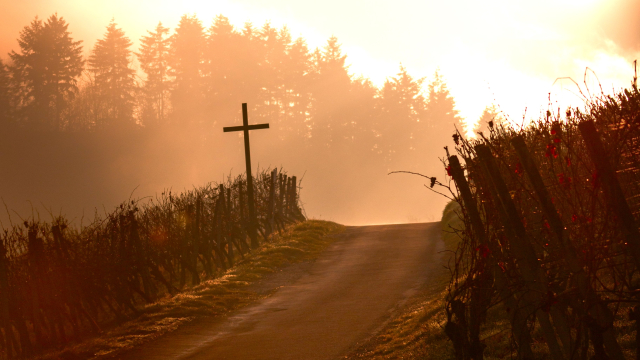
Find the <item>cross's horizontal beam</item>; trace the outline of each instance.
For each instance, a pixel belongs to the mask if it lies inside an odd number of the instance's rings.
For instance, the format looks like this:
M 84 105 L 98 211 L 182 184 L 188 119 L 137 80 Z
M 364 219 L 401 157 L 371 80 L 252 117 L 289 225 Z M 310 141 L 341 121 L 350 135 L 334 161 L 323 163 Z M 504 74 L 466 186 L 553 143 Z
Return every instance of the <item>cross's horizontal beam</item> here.
M 267 129 L 269 128 L 269 124 L 254 124 L 256 125 L 240 126 L 224 127 L 222 132 L 232 132 L 237 131 L 252 130 L 263 129 Z

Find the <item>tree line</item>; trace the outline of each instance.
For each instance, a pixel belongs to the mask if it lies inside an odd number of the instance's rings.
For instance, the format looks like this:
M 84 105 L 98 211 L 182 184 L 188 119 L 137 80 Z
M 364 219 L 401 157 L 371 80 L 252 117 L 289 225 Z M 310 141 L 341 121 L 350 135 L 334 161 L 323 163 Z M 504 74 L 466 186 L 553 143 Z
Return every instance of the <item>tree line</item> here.
M 19 33 L 19 50 L 10 52 L 7 64 L 0 63 L 0 123 L 41 131 L 132 131 L 171 126 L 192 129 L 206 133 L 239 117 L 239 103 L 249 102 L 252 119 L 269 121 L 281 140 L 287 144 L 338 150 L 353 149 L 391 161 L 400 157 L 436 150 L 449 143 L 456 127 L 464 134 L 462 120 L 442 75 L 437 70 L 431 81 L 425 85 L 425 78 L 413 78 L 401 64 L 397 74 L 389 77 L 381 87 L 375 87 L 368 78 L 351 74 L 337 38 L 333 35 L 322 48 L 310 49 L 303 38 L 293 38 L 286 26 L 278 29 L 266 23 L 260 28 L 246 22 L 241 29 L 235 28 L 225 16 L 217 15 L 207 29 L 195 15 L 183 15 L 173 32 L 160 23 L 140 39 L 138 51 L 132 49 L 132 42 L 113 19 L 85 59 L 81 41 L 73 40 L 63 17 L 55 14 L 44 20 L 36 18 Z M 497 116 L 495 109 L 487 108 L 483 117 Z

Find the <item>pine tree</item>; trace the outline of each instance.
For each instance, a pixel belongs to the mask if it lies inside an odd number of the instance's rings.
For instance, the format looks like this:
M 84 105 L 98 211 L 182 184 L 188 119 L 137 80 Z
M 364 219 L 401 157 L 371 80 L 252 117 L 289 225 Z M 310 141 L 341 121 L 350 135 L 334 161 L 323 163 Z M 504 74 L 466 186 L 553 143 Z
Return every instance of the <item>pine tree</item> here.
M 57 130 L 63 128 L 62 114 L 66 106 L 77 90 L 77 79 L 81 74 L 84 64 L 81 54 L 82 50 L 81 41 L 73 41 L 68 30 L 68 24 L 55 13 L 44 22 L 36 18 L 21 31 L 18 41 L 20 48 L 20 53 L 12 51 L 9 55 L 13 63 L 9 68 L 11 75 L 18 113 L 21 122 L 30 127 L 45 130 Z
M 336 131 L 347 117 L 342 112 L 348 105 L 351 82 L 351 76 L 348 72 L 348 67 L 346 63 L 346 55 L 342 55 L 341 46 L 333 35 L 328 41 L 322 51 L 316 50 L 313 55 L 314 64 L 313 81 L 313 103 L 312 108 L 313 112 L 311 124 L 312 130 L 312 140 L 317 145 L 331 146 L 335 139 Z
M 236 96 L 241 97 L 251 104 L 258 104 L 260 93 L 260 86 L 263 57 L 259 33 L 250 22 L 246 22 L 241 32 L 238 57 L 234 59 L 235 64 L 233 72 L 241 72 L 240 80 L 235 88 L 240 92 Z
M 433 145 L 430 150 L 441 151 L 443 146 L 447 146 L 452 147 L 454 143 L 452 137 L 456 129 L 462 133 L 465 131 L 459 112 L 455 107 L 455 102 L 439 70 L 436 70 L 433 81 L 428 84 L 428 101 L 426 107 L 426 119 L 429 125 L 429 143 Z
M 93 49 L 88 61 L 90 71 L 93 75 L 95 80 L 95 88 L 98 98 L 98 106 L 96 110 L 96 126 L 101 127 L 121 127 L 134 125 L 133 111 L 134 99 L 133 94 L 135 86 L 134 70 L 129 68 L 131 53 L 129 49 L 132 44 L 121 29 L 117 28 L 115 23 L 112 19 L 103 38 L 99 39 Z
M 492 105 L 485 107 L 482 114 L 478 120 L 476 124 L 474 124 L 473 131 L 476 133 L 482 132 L 487 137 L 489 132 L 490 127 L 494 127 L 498 126 L 502 124 L 506 121 L 504 117 L 498 108 L 493 104 Z
M 213 93 L 214 97 L 219 97 L 223 99 L 229 98 L 234 91 L 233 79 L 239 78 L 237 62 L 241 57 L 239 44 L 241 35 L 234 28 L 230 23 L 228 18 L 221 15 L 217 15 L 209 29 L 206 40 L 207 44 L 205 52 L 206 65 L 207 69 L 209 91 Z
M 390 158 L 397 158 L 398 154 L 406 156 L 408 150 L 415 151 L 418 142 L 425 141 L 424 136 L 428 130 L 425 125 L 426 100 L 422 94 L 422 86 L 424 78 L 415 79 L 409 74 L 404 66 L 400 65 L 400 71 L 395 77 L 387 78 L 380 92 L 380 108 L 382 117 L 378 127 L 388 151 L 396 154 Z M 416 153 L 410 156 L 415 157 Z
M 218 121 L 229 122 L 238 116 L 241 102 L 248 102 L 252 107 L 256 105 L 255 97 L 251 96 L 257 91 L 255 81 L 251 81 L 251 64 L 257 65 L 256 54 L 252 52 L 250 40 L 235 29 L 230 23 L 228 18 L 218 15 L 214 20 L 207 33 L 205 54 L 206 90 L 206 103 L 208 112 Z M 235 120 L 240 122 L 240 117 Z
M 10 120 L 11 106 L 10 84 L 9 82 L 10 80 L 7 68 L 0 58 L 0 126 L 7 126 Z
M 309 129 L 308 125 L 311 102 L 310 74 L 311 58 L 306 42 L 303 38 L 297 38 L 288 48 L 287 53 L 282 65 L 284 90 L 283 94 L 284 114 L 283 121 L 294 140 L 301 141 L 309 137 Z
M 320 81 L 325 85 L 335 86 L 339 89 L 348 89 L 351 82 L 351 76 L 348 72 L 348 67 L 346 64 L 346 57 L 348 56 L 342 54 L 341 45 L 336 37 L 332 35 L 329 39 L 322 52 L 322 57 L 319 62 L 318 66 Z
M 206 44 L 204 29 L 201 22 L 195 16 L 183 15 L 174 33 L 170 39 L 170 55 L 169 59 L 170 69 L 170 74 L 173 78 L 172 90 L 171 95 L 173 115 L 174 120 L 183 125 L 201 124 L 204 117 L 204 80 L 203 76 L 205 71 L 204 51 Z
M 285 94 L 286 92 L 283 75 L 284 71 L 284 65 L 287 55 L 287 50 L 291 42 L 291 36 L 286 26 L 279 30 L 273 27 L 267 21 L 258 33 L 257 49 L 260 55 L 260 74 L 259 81 L 261 91 L 259 95 L 257 111 L 263 116 L 268 119 L 280 133 L 280 139 L 286 138 L 286 130 L 289 126 L 285 122 L 284 117 L 285 113 L 284 108 Z
M 169 104 L 168 97 L 169 84 L 168 67 L 169 45 L 166 36 L 170 29 L 163 27 L 160 22 L 156 27 L 154 32 L 148 31 L 149 36 L 142 36 L 141 41 L 140 52 L 136 54 L 139 60 L 141 66 L 147 77 L 143 88 L 144 98 L 144 104 L 142 116 L 144 125 L 159 125 L 165 122 Z
M 379 138 L 379 124 L 380 115 L 377 106 L 379 91 L 369 79 L 363 76 L 360 76 L 353 80 L 351 86 L 350 97 L 349 116 L 355 123 L 356 141 L 358 148 L 369 153 L 380 154 L 377 150 L 375 139 Z

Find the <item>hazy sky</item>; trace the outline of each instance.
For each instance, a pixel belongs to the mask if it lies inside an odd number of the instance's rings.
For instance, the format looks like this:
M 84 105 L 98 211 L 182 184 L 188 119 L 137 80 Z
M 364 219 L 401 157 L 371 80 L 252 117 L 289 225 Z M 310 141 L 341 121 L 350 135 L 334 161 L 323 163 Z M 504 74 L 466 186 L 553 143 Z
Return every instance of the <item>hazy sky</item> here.
M 425 76 L 429 82 L 436 68 L 440 68 L 463 116 L 474 122 L 486 106 L 494 102 L 516 123 L 521 122 L 526 108 L 528 119 L 536 118 L 542 109 L 546 110 L 549 92 L 554 102 L 579 104 L 574 84 L 568 81 L 553 82 L 560 77 L 570 77 L 581 83 L 587 66 L 594 70 L 606 91 L 628 86 L 633 76 L 632 62 L 640 56 L 640 0 L 539 0 L 530 2 L 499 0 L 483 1 L 424 1 L 326 0 L 322 1 L 278 0 L 208 0 L 0 0 L 0 57 L 6 59 L 8 50 L 16 49 L 20 30 L 37 16 L 45 18 L 56 12 L 66 19 L 75 39 L 83 40 L 86 55 L 102 35 L 112 17 L 134 42 L 136 50 L 139 38 L 160 22 L 173 29 L 183 14 L 196 14 L 207 28 L 217 14 L 226 15 L 237 28 L 249 20 L 258 28 L 266 21 L 277 27 L 287 24 L 292 35 L 304 37 L 311 48 L 322 46 L 331 35 L 336 35 L 343 46 L 352 74 L 368 76 L 376 85 L 381 85 L 387 76 L 396 75 L 401 62 L 415 78 Z M 368 173 L 369 184 L 358 189 L 336 188 L 327 176 L 334 164 L 329 160 L 322 166 L 310 167 L 305 158 L 277 159 L 283 163 L 274 163 L 258 140 L 268 141 L 267 133 L 253 139 L 255 165 L 283 165 L 295 175 L 306 174 L 303 195 L 309 215 L 350 224 L 438 220 L 445 199 L 424 190 L 417 196 L 412 192 L 422 186 L 422 178 L 406 176 L 387 177 L 385 173 Z M 90 189 L 75 196 L 65 195 L 50 180 L 29 190 L 42 192 L 17 196 L 8 207 L 20 209 L 26 199 L 54 207 L 61 207 L 70 214 L 105 203 L 108 209 L 130 194 L 139 185 L 138 195 L 147 196 L 166 187 L 178 189 L 201 185 L 219 173 L 227 174 L 230 168 L 241 169 L 241 147 L 236 146 L 237 157 L 227 156 L 215 160 L 207 158 L 192 162 L 192 173 L 171 165 L 173 177 L 163 174 L 161 166 L 137 177 L 130 175 L 125 182 L 118 174 L 136 172 L 125 166 L 114 171 L 107 163 L 100 163 L 110 182 L 97 191 L 90 179 L 81 183 Z M 153 159 L 154 149 L 139 153 L 139 164 Z M 600 89 L 591 74 L 587 81 L 592 92 Z M 328 192 L 337 193 L 341 200 L 325 201 Z M 133 164 L 126 155 L 114 163 Z M 397 191 L 404 188 L 411 196 Z M 371 194 L 387 194 L 386 198 Z M 204 168 L 201 163 L 212 163 Z
M 0 0 L 3 9 L 0 13 L 0 55 L 17 46 L 15 40 L 23 27 L 36 16 L 45 18 L 56 11 L 68 21 L 75 38 L 84 40 L 85 50 L 89 50 L 97 38 L 101 37 L 110 19 L 114 18 L 132 40 L 136 41 L 159 21 L 170 27 L 174 27 L 183 13 L 196 13 L 207 28 L 216 14 L 224 14 L 238 27 L 248 20 L 258 27 L 267 21 L 278 27 L 287 24 L 293 36 L 303 36 L 311 47 L 322 46 L 328 37 L 335 34 L 342 44 L 353 74 L 369 77 L 376 84 L 382 84 L 386 76 L 395 75 L 401 62 L 416 77 L 426 76 L 428 80 L 437 67 L 441 69 L 464 117 L 473 121 L 479 116 L 485 105 L 495 101 L 514 121 L 521 121 L 526 106 L 530 115 L 535 117 L 547 102 L 547 93 L 554 93 L 553 99 L 565 103 L 576 98 L 570 93 L 576 88 L 569 81 L 562 81 L 551 86 L 556 78 L 569 76 L 581 83 L 586 66 L 594 70 L 606 90 L 629 85 L 633 74 L 632 61 L 640 57 L 640 0 L 557 0 L 515 1 L 500 0 L 480 1 L 421 1 L 329 0 L 321 1 L 277 0 L 228 0 L 216 1 L 194 0 L 34 0 L 16 1 Z M 597 87 L 591 78 L 590 87 Z

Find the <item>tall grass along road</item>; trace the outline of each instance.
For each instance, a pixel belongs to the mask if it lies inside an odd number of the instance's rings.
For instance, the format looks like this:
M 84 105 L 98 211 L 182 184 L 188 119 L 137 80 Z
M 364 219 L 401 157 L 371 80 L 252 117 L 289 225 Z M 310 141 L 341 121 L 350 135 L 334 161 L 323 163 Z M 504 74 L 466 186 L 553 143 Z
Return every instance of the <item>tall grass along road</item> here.
M 439 227 L 437 223 L 349 227 L 314 263 L 297 270 L 303 273 L 292 277 L 271 296 L 226 317 L 196 322 L 160 338 L 126 354 L 122 359 L 336 359 L 346 354 L 373 335 L 428 279 L 439 257 Z

